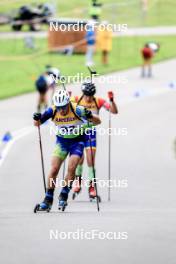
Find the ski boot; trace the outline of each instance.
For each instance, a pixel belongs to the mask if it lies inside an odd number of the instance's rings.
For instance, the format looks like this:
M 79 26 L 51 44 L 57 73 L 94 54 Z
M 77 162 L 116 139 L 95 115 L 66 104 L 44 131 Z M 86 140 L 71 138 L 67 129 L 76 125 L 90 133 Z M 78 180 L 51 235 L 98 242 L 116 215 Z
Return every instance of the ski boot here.
M 88 192 L 89 192 L 89 198 L 90 202 L 94 201 L 97 197 L 100 204 L 101 200 L 101 197 L 99 196 L 97 196 L 95 188 L 92 184 L 90 184 Z
M 64 187 L 61 191 L 60 196 L 59 194 L 59 198 L 58 209 L 62 211 L 65 211 L 65 209 L 67 205 L 68 195 L 69 191 L 70 191 L 68 187 Z
M 53 195 L 46 193 L 46 195 L 43 202 L 39 204 L 36 205 L 34 209 L 34 213 L 37 213 L 39 211 L 43 211 L 50 212 L 53 202 Z
M 74 200 L 79 193 L 80 193 L 81 189 L 81 183 L 82 179 L 80 175 L 79 178 L 77 175 L 75 182 L 74 183 L 73 190 L 72 199 Z

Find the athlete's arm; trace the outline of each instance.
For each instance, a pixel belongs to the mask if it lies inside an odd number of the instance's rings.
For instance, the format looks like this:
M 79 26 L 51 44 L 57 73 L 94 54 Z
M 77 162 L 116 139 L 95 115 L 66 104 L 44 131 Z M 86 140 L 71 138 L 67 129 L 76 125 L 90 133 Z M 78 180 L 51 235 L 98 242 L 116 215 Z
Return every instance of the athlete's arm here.
M 114 114 L 118 114 L 118 109 L 116 104 L 114 100 L 114 95 L 111 91 L 110 93 L 109 91 L 108 96 L 111 103 L 109 103 L 105 100 L 101 98 L 98 98 L 98 100 L 99 108 L 103 107 L 108 111 L 109 111 Z
M 79 117 L 80 115 L 80 118 L 83 118 L 89 121 L 95 125 L 99 125 L 101 122 L 100 118 L 96 115 L 93 115 L 91 111 L 86 108 L 85 108 L 81 106 L 77 106 L 76 109 L 76 113 Z
M 94 125 L 98 125 L 102 123 L 101 122 L 100 118 L 96 115 L 92 115 L 92 117 L 87 120 L 91 121 Z
M 118 114 L 118 109 L 116 103 L 114 101 L 114 93 L 111 91 L 109 91 L 108 94 L 109 99 L 111 103 L 110 106 L 110 112 L 114 114 Z
M 113 101 L 111 101 L 110 108 L 110 112 L 114 114 L 118 114 L 118 109 L 116 103 Z
M 36 113 L 35 112 L 33 116 L 34 122 L 34 126 L 39 126 L 45 122 L 53 116 L 53 110 L 52 108 L 48 108 L 43 114 Z

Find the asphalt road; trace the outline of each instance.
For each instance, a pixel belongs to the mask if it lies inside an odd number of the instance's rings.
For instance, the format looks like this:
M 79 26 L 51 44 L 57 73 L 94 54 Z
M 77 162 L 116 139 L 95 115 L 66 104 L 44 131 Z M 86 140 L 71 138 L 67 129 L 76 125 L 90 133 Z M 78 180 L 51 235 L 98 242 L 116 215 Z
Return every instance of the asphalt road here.
M 70 201 L 65 213 L 57 211 L 57 197 L 59 190 L 55 192 L 55 202 L 51 213 L 33 214 L 33 206 L 44 198 L 37 132 L 34 128 L 23 134 L 22 128 L 32 126 L 31 116 L 35 108 L 36 95 L 32 94 L 18 97 L 0 102 L 0 136 L 9 129 L 15 137 L 0 166 L 0 263 L 6 264 L 27 263 L 59 263 L 63 264 L 78 263 L 92 263 L 146 264 L 150 263 L 161 264 L 175 264 L 176 252 L 175 254 L 176 232 L 175 224 L 176 218 L 176 199 L 175 190 L 176 180 L 175 176 L 176 168 L 176 162 L 174 150 L 174 141 L 176 137 L 176 125 L 175 121 L 176 105 L 176 89 L 168 88 L 168 83 L 175 78 L 176 60 L 155 65 L 154 76 L 151 80 L 139 78 L 139 68 L 111 75 L 126 80 L 125 83 L 99 84 L 98 89 L 98 94 L 105 97 L 108 89 L 114 89 L 119 107 L 119 116 L 112 116 L 112 126 L 122 130 L 124 127 L 128 132 L 126 136 L 118 135 L 112 137 L 112 179 L 127 183 L 127 187 L 111 188 L 111 202 L 107 202 L 107 188 L 99 188 L 99 192 L 102 198 L 101 210 L 98 214 L 96 210 L 96 204 L 88 201 L 87 189 L 84 189 L 76 201 Z M 106 180 L 108 176 L 108 136 L 99 136 L 96 166 L 98 178 Z M 68 232 L 93 232 L 102 232 L 106 235 L 111 231 L 116 233 L 118 239 L 111 240 L 106 239 L 62 239 L 50 237 L 51 233 Z M 49 135 L 49 124 L 42 128 L 42 133 L 46 170 L 48 173 L 50 162 L 50 157 L 54 144 L 54 138 Z M 101 127 L 108 128 L 108 113 L 102 111 L 101 116 L 103 121 Z M 70 88 L 76 95 L 80 89 L 75 86 Z M 86 167 L 83 175 L 86 179 Z M 63 177 L 61 171 L 59 178 Z

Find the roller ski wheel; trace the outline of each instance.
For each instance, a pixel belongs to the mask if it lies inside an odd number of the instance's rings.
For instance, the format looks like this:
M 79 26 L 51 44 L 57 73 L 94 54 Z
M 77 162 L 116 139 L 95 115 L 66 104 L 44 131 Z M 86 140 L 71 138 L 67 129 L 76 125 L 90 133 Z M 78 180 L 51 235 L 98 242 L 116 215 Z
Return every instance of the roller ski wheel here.
M 94 186 L 90 186 L 89 189 L 89 198 L 90 202 L 95 201 L 97 198 L 98 200 L 99 204 L 101 201 L 101 197 L 98 195 L 97 197 L 96 192 Z
M 63 211 L 65 211 L 65 209 L 67 205 L 67 201 L 60 200 L 59 203 L 58 210 Z
M 89 196 L 90 203 L 91 202 L 96 201 L 97 197 L 98 198 L 98 202 L 101 203 L 101 197 L 99 196 L 95 197 L 97 196 Z
M 34 213 L 41 212 L 48 212 L 49 213 L 51 209 L 51 206 L 45 208 L 40 205 L 42 204 L 37 204 L 34 209 Z
M 65 209 L 67 205 L 68 194 L 64 193 L 61 192 L 59 196 L 58 210 L 65 211 Z
M 53 202 L 53 197 L 52 197 L 47 194 L 46 195 L 42 203 L 36 205 L 34 209 L 34 213 L 36 213 L 40 211 L 50 212 Z
M 38 203 L 34 208 L 34 213 L 38 213 L 36 212 L 40 210 L 39 209 L 40 205 Z

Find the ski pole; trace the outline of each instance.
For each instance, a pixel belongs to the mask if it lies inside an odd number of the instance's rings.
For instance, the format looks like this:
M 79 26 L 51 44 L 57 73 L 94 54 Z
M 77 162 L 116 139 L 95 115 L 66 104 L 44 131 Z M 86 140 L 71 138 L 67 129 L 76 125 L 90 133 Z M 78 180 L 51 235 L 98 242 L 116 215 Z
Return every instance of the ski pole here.
M 66 79 L 63 75 L 60 79 L 62 85 L 64 90 L 66 90 L 65 81 L 66 83 Z
M 87 67 L 90 73 L 91 79 L 91 84 L 93 80 L 93 75 L 97 75 L 97 72 L 92 70 L 91 69 L 89 66 Z
M 64 159 L 63 170 L 63 181 L 65 177 L 65 170 L 66 164 L 65 166 L 65 161 Z
M 108 139 L 108 183 L 109 181 L 108 190 L 108 201 L 112 200 L 111 199 L 110 181 L 111 179 L 111 135 L 109 132 Z M 109 108 L 109 130 L 111 127 L 111 112 Z M 111 102 L 112 92 L 108 92 L 109 102 L 110 100 L 110 105 L 111 107 Z
M 109 132 L 108 139 L 108 183 L 109 181 L 108 190 L 108 201 L 110 201 L 110 197 L 111 193 L 110 192 L 110 188 L 111 172 L 111 137 Z M 109 128 L 111 128 L 111 113 L 109 109 Z
M 93 172 L 94 182 L 96 194 L 97 208 L 98 212 L 100 210 L 99 203 L 98 188 L 97 189 L 96 175 L 95 170 L 94 159 L 93 155 L 92 142 L 90 135 L 89 136 L 89 141 L 91 153 L 92 164 L 93 168 Z M 87 67 L 90 73 L 91 79 L 91 84 L 93 81 L 93 75 L 97 75 L 97 72 L 92 70 L 91 69 L 89 66 Z M 89 120 L 88 122 L 88 128 L 89 126 Z
M 89 141 L 91 153 L 92 164 L 93 170 L 93 175 L 94 183 L 96 194 L 97 209 L 97 211 L 100 211 L 99 202 L 98 190 L 97 186 L 96 177 L 95 168 L 94 159 L 92 145 L 92 141 L 90 135 L 89 136 Z M 88 122 L 88 128 L 89 126 L 89 120 Z
M 43 155 L 42 142 L 41 135 L 40 126 L 38 126 L 38 130 L 39 140 L 40 149 L 41 159 L 42 171 L 43 179 L 45 194 L 46 192 L 46 186 L 45 175 L 44 162 Z
M 62 175 L 64 181 L 65 175 L 65 171 L 66 163 L 65 165 L 66 161 L 67 160 L 64 160 L 63 169 L 63 177 Z M 72 91 L 68 91 L 70 98 L 72 94 Z M 65 85 L 64 88 L 66 91 Z

